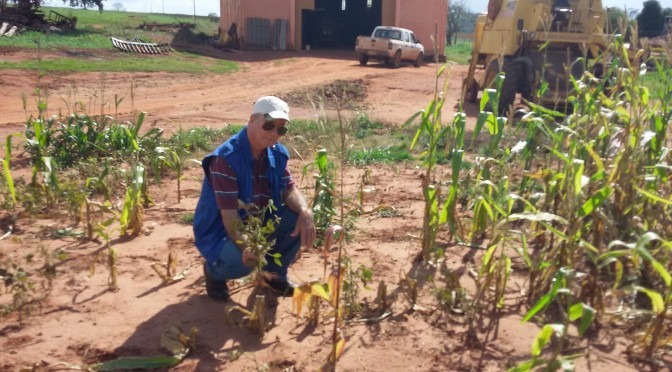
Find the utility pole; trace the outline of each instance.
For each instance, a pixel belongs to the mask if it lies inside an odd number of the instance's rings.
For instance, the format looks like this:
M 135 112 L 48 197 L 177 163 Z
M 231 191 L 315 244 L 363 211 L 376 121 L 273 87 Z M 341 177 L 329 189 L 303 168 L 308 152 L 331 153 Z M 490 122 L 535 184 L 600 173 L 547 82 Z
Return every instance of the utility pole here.
M 196 10 L 196 2 L 197 1 L 193 0 L 193 20 L 192 20 L 195 25 L 196 21 L 195 23 Z

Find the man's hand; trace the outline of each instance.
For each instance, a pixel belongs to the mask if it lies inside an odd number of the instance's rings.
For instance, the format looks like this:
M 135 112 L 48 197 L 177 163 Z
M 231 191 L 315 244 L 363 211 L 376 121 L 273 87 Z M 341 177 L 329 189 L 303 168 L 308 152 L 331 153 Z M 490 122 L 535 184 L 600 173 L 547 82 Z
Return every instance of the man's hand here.
M 316 233 L 312 211 L 309 207 L 301 211 L 298 215 L 297 222 L 294 231 L 289 235 L 294 237 L 300 234 L 301 240 L 301 245 L 307 247 L 312 247 L 315 241 L 316 237 Z

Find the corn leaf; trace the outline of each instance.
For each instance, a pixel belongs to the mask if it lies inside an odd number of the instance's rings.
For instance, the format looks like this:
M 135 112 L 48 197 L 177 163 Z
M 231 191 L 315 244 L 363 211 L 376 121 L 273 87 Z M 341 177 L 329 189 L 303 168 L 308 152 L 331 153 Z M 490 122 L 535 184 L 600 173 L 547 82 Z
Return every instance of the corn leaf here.
M 658 315 L 662 314 L 665 310 L 665 304 L 662 295 L 656 291 L 639 286 L 634 286 L 634 290 L 643 292 L 649 297 L 652 303 L 653 311 Z
M 585 217 L 589 215 L 597 208 L 607 199 L 613 194 L 614 188 L 610 186 L 606 186 L 599 190 L 592 195 L 583 205 L 579 211 L 579 217 Z
M 310 290 L 311 295 L 314 295 L 319 297 L 330 303 L 331 301 L 329 294 L 325 291 L 324 286 L 320 283 L 315 283 L 311 285 L 311 292 Z
M 532 354 L 535 358 L 540 355 L 544 347 L 549 343 L 554 332 L 554 328 L 550 325 L 545 325 L 539 333 L 533 342 L 532 347 Z
M 551 293 L 546 293 L 548 294 L 543 295 L 537 302 L 528 312 L 523 319 L 524 322 L 527 322 L 529 320 L 540 311 L 550 304 L 552 297 Z
M 92 366 L 94 371 L 112 371 L 121 370 L 144 369 L 150 369 L 165 368 L 175 366 L 183 360 L 176 356 L 156 356 L 154 357 L 124 357 Z
M 581 322 L 579 328 L 579 336 L 582 337 L 585 332 L 592 323 L 595 314 L 595 310 L 591 307 L 583 303 L 577 303 L 570 307 L 569 313 L 569 317 L 571 321 L 575 321 L 581 318 Z
M 310 290 L 307 286 L 303 285 L 302 286 L 296 287 L 293 292 L 292 309 L 292 313 L 299 317 L 301 313 L 304 302 L 307 302 L 310 296 Z
M 345 338 L 341 337 L 337 344 L 335 349 L 336 353 L 336 359 L 339 359 L 340 357 L 343 353 L 345 349 L 346 342 Z
M 642 195 L 643 195 L 649 199 L 654 202 L 668 205 L 672 205 L 672 199 L 669 200 L 661 197 L 660 196 L 653 193 L 640 188 L 636 186 L 634 186 L 635 189 Z
M 10 159 L 8 156 L 6 159 L 2 159 L 3 169 L 4 175 L 12 201 L 12 205 L 16 205 L 16 194 L 14 182 L 10 171 Z

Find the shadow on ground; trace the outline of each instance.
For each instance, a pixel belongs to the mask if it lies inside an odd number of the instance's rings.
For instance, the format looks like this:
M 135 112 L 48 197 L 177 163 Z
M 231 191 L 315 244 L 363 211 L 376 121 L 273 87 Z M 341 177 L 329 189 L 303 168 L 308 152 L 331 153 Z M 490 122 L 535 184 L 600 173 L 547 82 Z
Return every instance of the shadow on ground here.
M 238 306 L 251 309 L 256 295 L 266 295 L 266 316 L 267 324 L 271 325 L 275 323 L 278 299 L 266 289 L 254 289 L 248 296 L 246 305 L 234 302 L 226 303 L 214 301 L 204 294 L 194 295 L 184 298 L 181 302 L 169 305 L 140 324 L 129 338 L 111 354 L 114 358 L 130 356 L 147 356 L 169 355 L 169 352 L 161 348 L 160 343 L 162 334 L 172 325 L 179 327 L 187 336 L 194 327 L 197 331 L 196 342 L 196 348 L 190 352 L 185 361 L 191 360 L 197 362 L 194 370 L 203 371 L 210 371 L 215 370 L 231 360 L 235 359 L 243 352 L 254 352 L 271 346 L 277 342 L 267 337 L 263 338 L 250 330 L 244 325 L 243 314 L 237 311 L 231 312 L 230 325 L 226 318 L 227 309 L 231 306 Z M 201 286 L 203 281 L 198 281 L 191 286 Z

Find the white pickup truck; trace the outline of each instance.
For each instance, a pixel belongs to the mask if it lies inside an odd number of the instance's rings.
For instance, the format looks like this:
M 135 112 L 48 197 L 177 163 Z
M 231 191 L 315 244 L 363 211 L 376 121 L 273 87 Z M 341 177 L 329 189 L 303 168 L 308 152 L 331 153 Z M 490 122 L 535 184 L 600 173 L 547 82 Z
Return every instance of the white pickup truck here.
M 396 68 L 400 67 L 401 61 L 412 61 L 415 67 L 419 67 L 423 61 L 424 55 L 424 48 L 420 41 L 416 39 L 412 31 L 402 28 L 386 26 L 378 26 L 374 30 L 371 36 L 358 36 L 356 40 L 356 51 L 361 65 L 366 65 L 370 59 L 382 60 Z

